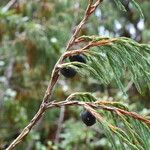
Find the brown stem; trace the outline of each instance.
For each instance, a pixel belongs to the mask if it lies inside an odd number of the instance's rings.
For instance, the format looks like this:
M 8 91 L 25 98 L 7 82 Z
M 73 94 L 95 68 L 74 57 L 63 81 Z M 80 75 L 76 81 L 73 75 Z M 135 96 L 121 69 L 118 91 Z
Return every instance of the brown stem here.
M 75 42 L 76 39 L 78 34 L 83 26 L 89 18 L 94 11 L 95 11 L 98 6 L 103 0 L 98 0 L 94 3 L 96 4 L 93 4 L 93 0 L 89 0 L 89 4 L 85 12 L 84 18 L 82 20 L 76 28 L 75 32 L 74 33 L 70 39 L 67 45 L 67 48 L 65 49 L 69 50 Z
M 59 59 L 54 67 L 49 84 L 46 91 L 42 102 L 40 107 L 38 111 L 30 122 L 22 131 L 18 137 L 10 144 L 6 150 L 10 150 L 15 148 L 27 135 L 35 124 L 39 121 L 45 112 L 46 111 L 45 107 L 48 102 L 49 102 L 49 98 L 51 97 L 53 89 L 58 80 L 59 76 L 59 68 L 57 66 L 63 62 L 64 56 L 62 55 Z M 75 31 L 73 35 L 69 41 L 66 48 L 66 51 L 70 50 L 69 49 L 74 43 L 76 39 L 78 34 L 83 26 L 86 22 L 90 16 L 95 10 L 102 0 L 97 0 L 92 6 L 93 0 L 89 0 L 89 4 L 87 8 L 84 16 L 82 21 L 80 22 Z
M 40 109 L 38 111 L 31 121 L 30 122 L 22 131 L 18 137 L 8 146 L 9 147 L 5 149 L 7 150 L 10 150 L 15 148 L 17 144 L 19 144 L 27 135 L 35 124 L 38 122 L 45 112 L 46 108 L 46 105 L 41 105 Z
M 85 107 L 87 106 L 87 107 L 89 106 L 93 108 L 99 109 L 99 108 L 113 112 L 118 113 L 116 114 L 121 114 L 132 117 L 133 118 L 142 122 L 146 124 L 150 127 L 150 120 L 147 119 L 141 116 L 134 112 L 127 111 L 119 108 L 107 106 L 108 105 L 110 104 L 105 102 L 107 101 L 101 101 L 101 103 L 93 102 L 88 102 L 72 101 L 62 101 L 60 102 L 48 103 L 46 107 L 48 108 L 46 109 L 54 107 L 68 106 L 73 105 L 77 105 Z
M 104 109 L 109 111 L 113 111 L 119 115 L 119 114 L 123 114 L 124 115 L 129 116 L 144 123 L 148 125 L 150 128 L 150 120 L 146 119 L 141 116 L 140 117 L 137 113 L 133 112 L 130 112 L 119 108 L 115 108 L 102 105 L 100 107 Z
M 54 143 L 55 141 L 55 144 L 58 144 L 59 143 L 60 135 L 62 129 L 63 121 L 64 123 L 65 110 L 65 106 L 62 106 L 60 110 L 60 114 L 58 122 L 58 125 L 56 133 L 55 139 Z
M 16 0 L 10 0 L 7 4 L 7 5 L 2 8 L 3 11 L 6 12 L 18 1 Z

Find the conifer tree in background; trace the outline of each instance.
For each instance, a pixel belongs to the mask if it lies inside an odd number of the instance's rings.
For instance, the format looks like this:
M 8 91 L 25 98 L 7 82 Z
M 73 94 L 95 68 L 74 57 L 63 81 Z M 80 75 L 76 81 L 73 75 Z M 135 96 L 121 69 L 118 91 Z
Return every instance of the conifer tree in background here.
M 7 112 L 7 116 L 1 118 L 6 122 L 10 121 L 18 124 L 17 128 L 25 128 L 12 138 L 12 143 L 5 149 L 9 150 L 14 148 L 23 141 L 30 131 L 31 138 L 33 142 L 27 141 L 28 149 L 35 147 L 38 149 L 72 149 L 75 145 L 76 149 L 84 149 L 94 149 L 103 147 L 107 149 L 121 150 L 125 149 L 138 150 L 149 150 L 150 144 L 150 121 L 148 115 L 143 116 L 140 111 L 141 103 L 129 101 L 128 96 L 141 95 L 140 98 L 147 98 L 147 94 L 150 90 L 150 44 L 141 44 L 142 38 L 147 36 L 141 34 L 141 28 L 144 18 L 145 12 L 143 13 L 139 5 L 135 0 L 124 1 L 122 0 L 107 1 L 99 0 L 89 0 L 87 3 L 87 8 L 85 8 L 85 2 L 81 2 L 67 1 L 63 2 L 43 1 L 39 5 L 34 2 L 27 4 L 22 2 L 12 1 L 0 9 L 1 24 L 1 62 L 7 63 L 7 68 L 4 64 L 2 71 L 7 80 L 1 81 L 5 83 L 0 89 L 8 89 L 3 95 L 4 100 L 1 104 L 2 110 L 4 110 L 3 115 Z M 40 128 L 49 124 L 54 124 L 54 119 L 59 113 L 51 113 L 55 106 L 61 108 L 57 129 L 53 128 L 56 132 L 54 142 L 48 141 L 45 137 L 46 133 L 52 135 L 52 130 L 45 127 Z M 124 19 L 115 20 L 113 19 L 123 13 L 117 14 L 117 10 L 112 9 L 114 5 L 124 12 L 122 16 L 126 14 L 125 18 L 130 23 L 125 23 L 125 28 L 121 26 L 120 22 L 124 22 Z M 27 100 L 43 98 L 39 92 L 45 84 L 48 85 L 43 101 L 31 106 L 34 103 Z M 105 15 L 111 15 L 112 20 L 105 22 L 105 17 L 101 13 L 105 10 L 106 5 L 111 8 Z M 73 25 L 72 35 L 66 47 L 64 45 L 67 38 L 69 39 L 68 29 L 64 28 Z M 65 120 L 69 111 L 75 117 L 81 118 L 78 123 L 71 119 Z M 69 14 L 63 14 L 62 6 L 73 9 L 67 11 L 73 11 L 74 18 Z M 51 67 L 52 72 L 49 84 L 43 82 L 49 78 L 44 75 L 49 73 L 48 68 Z M 101 88 L 100 92 L 93 92 L 90 83 Z M 64 96 L 65 87 L 70 89 L 71 85 L 73 89 Z M 2 133 L 7 135 L 6 139 L 11 137 L 7 132 L 10 131 L 5 129 Z M 45 121 L 42 116 L 52 114 L 48 118 L 49 122 Z M 40 103 L 40 108 L 36 114 L 31 110 L 37 108 Z M 42 142 L 42 133 L 38 133 L 42 130 L 46 141 Z M 69 110 L 70 106 L 74 106 L 75 110 Z M 19 101 L 26 100 L 22 106 Z M 84 14 L 81 20 L 79 13 Z M 109 25 L 113 20 L 115 25 Z M 9 49 L 11 45 L 12 50 L 11 55 Z M 75 81 L 75 86 L 70 84 Z M 118 93 L 113 91 L 118 88 Z M 5 138 L 4 137 L 0 142 L 4 142 Z M 112 17 L 111 11 L 115 11 Z M 103 26 L 99 27 L 99 21 Z M 30 113 L 26 106 L 30 107 Z M 14 111 L 15 115 L 9 115 Z M 82 90 L 78 89 L 80 84 Z M 149 110 L 145 108 L 146 114 Z M 30 124 L 26 123 L 31 119 Z M 58 87 L 54 85 L 58 82 Z M 53 60 L 58 59 L 57 63 Z M 81 119 L 85 125 L 82 125 Z M 63 121 L 64 123 L 65 128 L 63 128 Z M 54 14 L 55 18 L 51 18 Z M 144 30 L 148 30 L 147 26 Z M 32 120 L 31 114 L 34 116 Z M 15 12 L 10 10 L 9 9 L 15 10 Z M 132 90 L 132 93 L 127 93 Z M 4 60 L 6 56 L 7 61 Z M 105 98 L 107 94 L 109 97 Z M 92 126 L 90 128 L 85 126 Z M 38 142 L 35 141 L 37 137 Z

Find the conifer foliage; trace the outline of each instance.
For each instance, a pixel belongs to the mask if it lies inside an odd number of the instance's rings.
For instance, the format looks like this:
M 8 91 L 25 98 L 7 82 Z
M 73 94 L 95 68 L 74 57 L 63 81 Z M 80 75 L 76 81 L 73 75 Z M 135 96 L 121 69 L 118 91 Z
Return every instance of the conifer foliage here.
M 127 72 L 129 76 L 136 86 L 139 92 L 142 93 L 142 87 L 141 80 L 143 84 L 144 81 L 144 86 L 147 85 L 150 89 L 150 63 L 148 58 L 150 57 L 150 49 L 149 45 L 141 44 L 138 43 L 131 39 L 125 37 L 113 38 L 111 39 L 107 37 L 83 36 L 78 39 L 89 43 L 88 48 L 86 46 L 86 51 L 81 50 L 80 52 L 87 56 L 86 57 L 87 62 L 86 64 L 78 62 L 72 62 L 64 64 L 61 65 L 67 67 L 65 66 L 71 67 L 78 71 L 80 74 L 84 74 L 84 72 L 89 72 L 91 76 L 95 79 L 99 80 L 100 82 L 104 84 L 108 84 L 110 83 L 112 79 L 114 79 L 116 83 L 121 90 L 124 90 L 123 85 L 121 82 L 121 77 L 125 75 L 126 71 Z

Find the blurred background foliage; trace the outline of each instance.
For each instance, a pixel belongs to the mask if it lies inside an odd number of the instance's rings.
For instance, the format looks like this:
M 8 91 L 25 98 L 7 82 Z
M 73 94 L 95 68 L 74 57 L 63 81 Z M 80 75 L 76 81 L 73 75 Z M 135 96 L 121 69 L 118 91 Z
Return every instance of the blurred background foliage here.
M 1 0 L 0 3 L 0 149 L 4 149 L 20 132 L 23 127 L 30 121 L 38 109 L 49 81 L 51 71 L 60 55 L 65 51 L 66 43 L 73 32 L 76 26 L 82 18 L 87 4 L 87 0 L 33 0 Z M 58 144 L 56 141 L 56 134 L 60 109 L 53 109 L 48 111 L 45 116 L 35 127 L 27 137 L 24 143 L 20 145 L 17 149 L 28 150 L 34 149 L 39 150 L 53 149 L 78 150 L 86 149 L 93 150 L 106 150 L 111 149 L 110 144 L 104 135 L 103 131 L 96 125 L 90 128 L 88 128 L 81 122 L 80 115 L 82 108 L 70 107 L 71 108 L 66 108 L 64 121 L 60 135 L 60 140 Z M 129 37 L 141 43 L 150 43 L 150 19 L 149 15 L 150 5 L 150 0 L 137 0 L 144 14 L 144 18 L 140 18 L 140 16 L 128 0 L 123 0 L 128 12 L 120 11 L 112 0 L 104 0 L 103 4 L 98 8 L 94 14 L 83 28 L 79 34 L 82 35 L 101 35 L 113 37 L 124 36 Z M 63 100 L 70 94 L 74 92 L 81 91 L 93 92 L 97 96 L 104 100 L 110 100 L 122 101 L 128 105 L 130 110 L 138 112 L 140 114 L 146 115 L 150 114 L 150 91 L 145 87 L 142 95 L 138 93 L 133 83 L 128 80 L 128 76 L 122 81 L 126 86 L 127 95 L 124 95 L 116 86 L 113 82 L 109 85 L 105 86 L 88 77 L 83 78 L 76 76 L 75 78 L 67 80 L 63 77 L 61 77 L 55 90 L 52 99 Z M 10 6 L 10 2 L 13 2 Z

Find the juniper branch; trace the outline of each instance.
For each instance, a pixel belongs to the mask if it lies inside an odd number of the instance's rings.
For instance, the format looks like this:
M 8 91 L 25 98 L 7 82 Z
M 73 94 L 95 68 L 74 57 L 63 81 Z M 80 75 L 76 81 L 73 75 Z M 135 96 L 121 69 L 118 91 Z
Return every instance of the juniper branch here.
M 85 107 L 88 106 L 93 108 L 94 109 L 102 109 L 107 110 L 113 112 L 114 112 L 119 115 L 119 113 L 124 115 L 129 116 L 146 124 L 150 127 L 150 120 L 147 119 L 142 116 L 138 115 L 137 113 L 124 110 L 119 108 L 113 107 L 108 106 L 109 102 L 106 103 L 106 101 L 91 102 L 75 101 L 77 100 L 71 101 L 65 100 L 66 101 L 56 102 L 51 102 L 46 105 L 46 109 L 48 109 L 54 107 L 69 106 L 74 106 L 76 105 Z M 70 100 L 70 98 L 68 99 Z
M 50 80 L 42 102 L 38 111 L 30 122 L 22 131 L 18 137 L 10 144 L 6 150 L 10 150 L 13 149 L 25 138 L 32 128 L 40 119 L 44 114 L 46 110 L 45 107 L 48 102 L 49 102 L 49 98 L 51 97 L 54 87 L 58 80 L 59 76 L 59 68 L 57 66 L 63 62 L 64 56 L 62 55 L 57 62 L 54 67 L 52 73 Z M 98 6 L 102 1 L 103 0 L 97 0 L 93 5 L 93 0 L 89 0 L 89 3 L 85 12 L 85 14 L 82 21 L 80 22 L 75 31 L 73 35 L 69 41 L 66 48 L 66 51 L 70 50 L 69 49 L 74 43 L 76 39 L 78 34 L 83 26 L 89 18 L 94 11 L 95 11 Z

